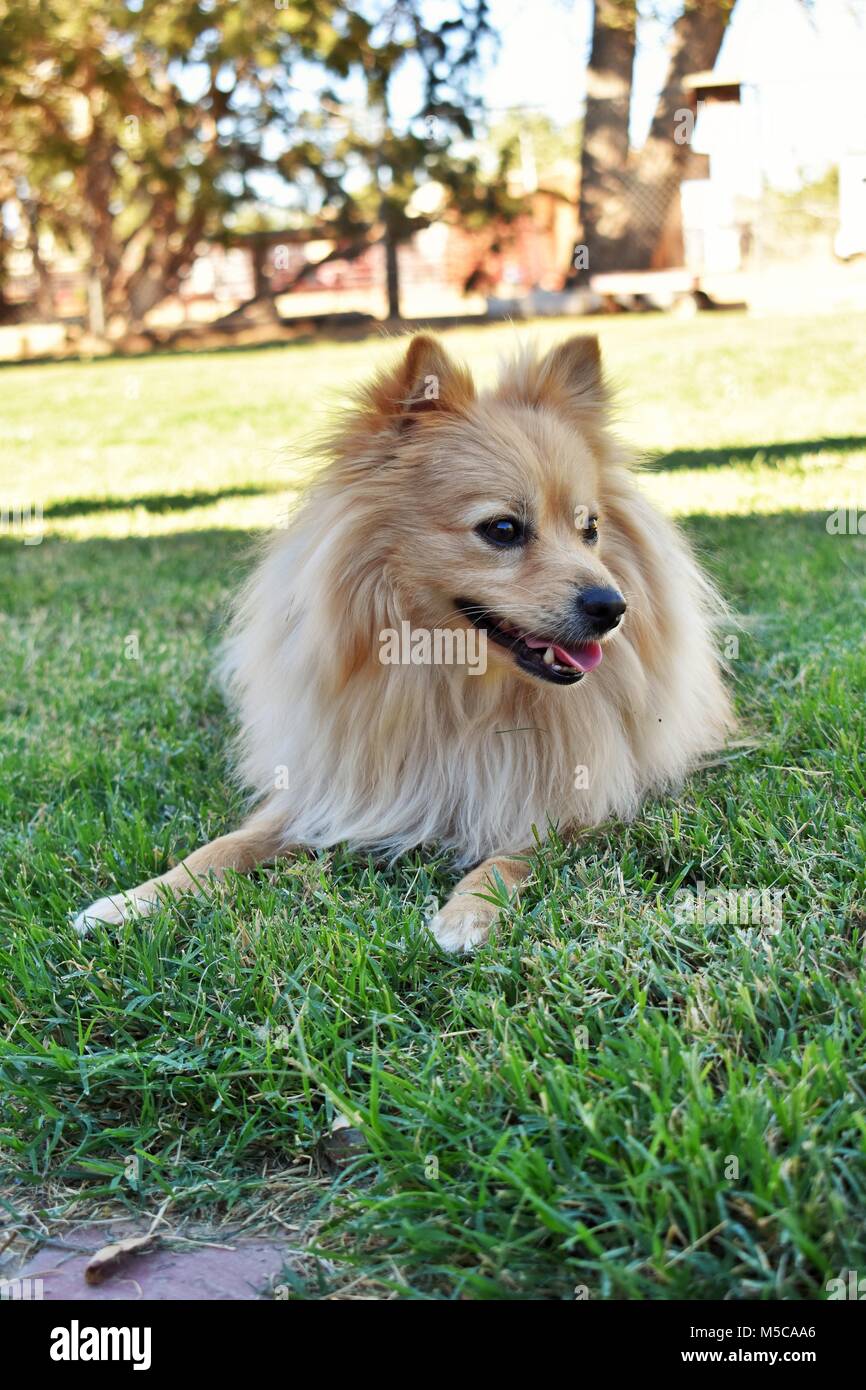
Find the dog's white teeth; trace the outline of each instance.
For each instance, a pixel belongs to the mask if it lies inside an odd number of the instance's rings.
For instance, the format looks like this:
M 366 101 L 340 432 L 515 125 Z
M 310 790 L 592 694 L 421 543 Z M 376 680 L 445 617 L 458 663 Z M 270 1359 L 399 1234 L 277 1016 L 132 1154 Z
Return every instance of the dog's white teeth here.
M 550 645 L 545 651 L 543 657 L 544 663 L 550 666 L 554 664 L 555 659 L 555 655 L 552 647 Z

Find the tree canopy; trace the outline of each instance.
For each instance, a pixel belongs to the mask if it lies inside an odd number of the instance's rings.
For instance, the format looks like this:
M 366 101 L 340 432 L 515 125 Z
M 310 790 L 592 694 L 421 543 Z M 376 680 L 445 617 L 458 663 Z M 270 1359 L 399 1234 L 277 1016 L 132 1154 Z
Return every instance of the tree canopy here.
M 344 248 L 357 250 L 381 236 L 392 250 L 430 218 L 411 203 L 420 182 L 437 182 L 444 206 L 457 205 L 466 218 L 485 219 L 509 208 L 498 180 L 485 179 L 468 146 L 481 110 L 471 87 L 482 44 L 490 38 L 486 0 L 462 0 L 438 9 L 436 23 L 424 22 L 420 0 L 375 0 L 355 8 L 330 0 L 3 0 L 0 4 L 4 39 L 0 62 L 0 200 L 14 198 L 26 223 L 37 272 L 45 233 L 82 255 L 108 318 L 135 323 L 179 283 L 203 239 L 224 237 L 245 213 L 274 201 L 299 223 L 324 224 Z M 394 113 L 391 97 L 394 76 L 407 62 L 418 65 L 421 97 L 415 111 Z

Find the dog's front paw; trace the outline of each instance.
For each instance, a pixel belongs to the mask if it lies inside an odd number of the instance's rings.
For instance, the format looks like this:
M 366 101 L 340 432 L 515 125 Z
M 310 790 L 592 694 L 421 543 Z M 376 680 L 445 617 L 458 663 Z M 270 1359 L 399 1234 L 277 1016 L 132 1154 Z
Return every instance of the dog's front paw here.
M 472 894 L 458 894 L 451 898 L 428 924 L 428 928 L 441 948 L 451 953 L 466 953 L 472 951 L 486 942 L 497 917 L 497 908 Z
M 79 936 L 87 935 L 93 926 L 100 924 L 120 925 L 133 916 L 146 915 L 154 909 L 155 900 L 132 893 L 102 897 L 77 915 L 72 926 Z

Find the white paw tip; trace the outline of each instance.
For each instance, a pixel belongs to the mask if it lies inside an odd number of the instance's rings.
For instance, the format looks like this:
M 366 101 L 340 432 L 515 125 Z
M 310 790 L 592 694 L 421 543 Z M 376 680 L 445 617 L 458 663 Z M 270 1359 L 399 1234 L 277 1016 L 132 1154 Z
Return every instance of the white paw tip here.
M 95 926 L 101 923 L 108 923 L 117 922 L 119 914 L 115 903 L 109 897 L 103 897 L 78 913 L 73 922 L 73 928 L 79 936 L 84 936 Z
M 477 912 L 440 912 L 429 922 L 428 928 L 441 948 L 450 953 L 468 953 L 486 942 L 489 934 L 490 922 L 484 915 Z
M 131 894 L 100 898 L 82 911 L 74 918 L 73 928 L 79 936 L 86 936 L 95 925 L 120 925 L 134 915 L 146 915 L 156 905 L 152 899 Z

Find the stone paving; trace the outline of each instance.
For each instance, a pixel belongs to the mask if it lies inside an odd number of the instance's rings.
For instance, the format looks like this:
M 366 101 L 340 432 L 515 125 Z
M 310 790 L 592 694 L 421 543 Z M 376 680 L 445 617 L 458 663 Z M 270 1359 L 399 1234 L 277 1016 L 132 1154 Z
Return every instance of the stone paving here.
M 213 1233 L 210 1245 L 199 1232 L 195 1249 L 185 1240 L 180 1248 L 173 1248 L 170 1232 L 154 1248 L 129 1258 L 100 1284 L 90 1285 L 85 1278 L 86 1264 L 96 1251 L 126 1237 L 144 1233 L 127 1222 L 107 1226 L 83 1227 L 63 1235 L 63 1248 L 47 1245 L 14 1271 L 3 1271 L 4 1280 L 42 1279 L 42 1299 L 94 1301 L 137 1300 L 252 1300 L 280 1298 L 279 1275 L 289 1261 L 288 1243 L 253 1237 L 233 1240 L 222 1233 Z

